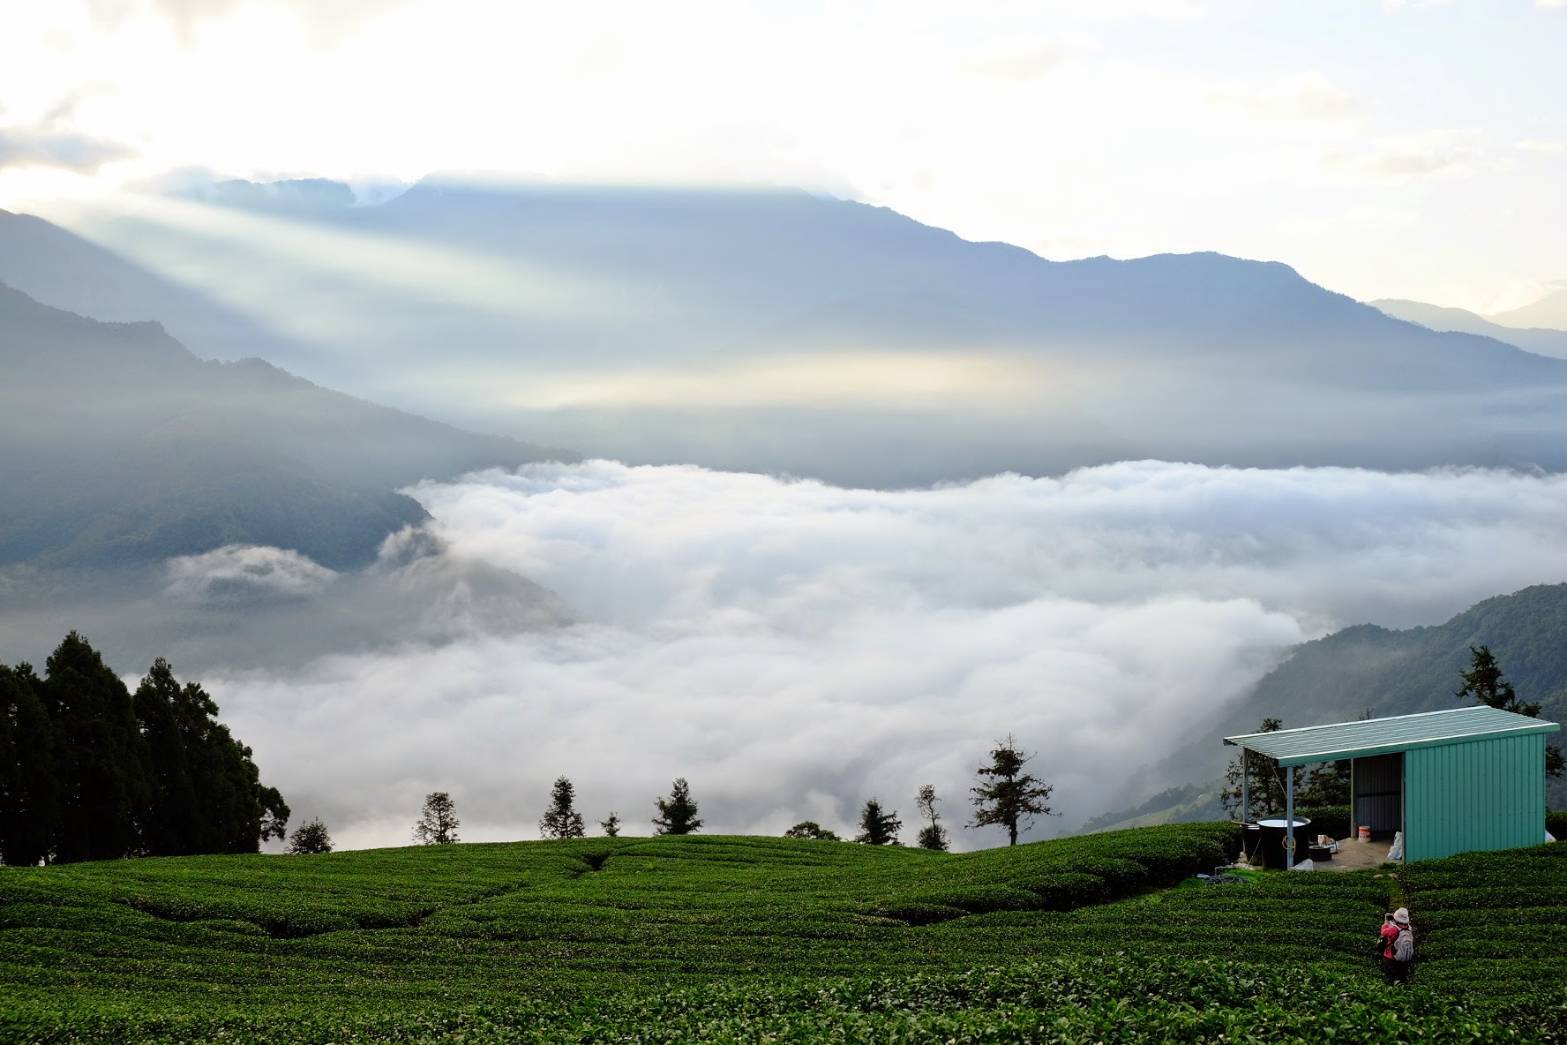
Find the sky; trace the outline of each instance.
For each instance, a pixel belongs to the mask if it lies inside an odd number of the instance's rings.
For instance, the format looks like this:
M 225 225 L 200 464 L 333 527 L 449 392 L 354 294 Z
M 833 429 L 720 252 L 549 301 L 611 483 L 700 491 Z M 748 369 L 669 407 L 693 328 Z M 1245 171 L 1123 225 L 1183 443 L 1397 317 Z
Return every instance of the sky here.
M 289 600 L 336 651 L 310 656 L 253 621 L 237 633 L 278 656 L 244 668 L 172 658 L 180 678 L 200 677 L 301 821 L 321 815 L 342 847 L 404 845 L 424 793 L 450 791 L 471 841 L 533 838 L 553 779 L 568 774 L 591 824 L 615 810 L 629 833 L 649 833 L 654 800 L 677 775 L 689 778 L 711 832 L 775 834 L 806 818 L 844 832 L 873 795 L 913 823 L 915 789 L 933 782 L 954 828 L 965 821 L 966 791 L 990 743 L 1010 732 L 1031 752 L 1061 816 L 1042 821 L 1029 837 L 1047 837 L 1182 780 L 1141 778 L 1139 771 L 1190 743 L 1218 743 L 1218 718 L 1296 643 L 1367 619 L 1394 627 L 1439 622 L 1483 598 L 1567 574 L 1560 522 L 1567 510 L 1567 477 L 1473 470 L 1394 474 L 1343 468 L 1264 470 L 1132 461 L 1043 479 L 1009 475 L 933 488 L 884 492 L 700 468 L 591 462 L 486 472 L 410 490 L 434 516 L 423 539 L 438 555 L 386 566 L 386 582 L 370 587 L 279 549 L 223 549 L 168 564 L 169 599 L 235 601 L 244 581 L 259 599 Z M 485 571 L 526 576 L 556 593 L 567 614 L 558 627 L 508 626 L 509 599 L 476 599 Z M 356 648 L 343 637 L 367 609 L 380 619 L 380 645 Z M 413 584 L 423 614 L 386 617 L 379 604 Z M 1002 844 L 995 830 L 953 830 L 960 849 Z
M 1525 304 L 1567 274 L 1567 75 L 1567 4 L 1562 0 L 1227 2 L 1223 0 L 1039 0 L 966 6 L 930 3 L 485 4 L 467 0 L 313 3 L 306 0 L 0 0 L 0 207 L 36 212 L 191 168 L 237 177 L 331 176 L 374 193 L 434 171 L 474 171 L 555 182 L 797 186 L 889 207 L 970 238 L 1007 240 L 1054 259 L 1208 250 L 1291 263 L 1309 279 L 1359 298 L 1406 297 L 1489 312 Z

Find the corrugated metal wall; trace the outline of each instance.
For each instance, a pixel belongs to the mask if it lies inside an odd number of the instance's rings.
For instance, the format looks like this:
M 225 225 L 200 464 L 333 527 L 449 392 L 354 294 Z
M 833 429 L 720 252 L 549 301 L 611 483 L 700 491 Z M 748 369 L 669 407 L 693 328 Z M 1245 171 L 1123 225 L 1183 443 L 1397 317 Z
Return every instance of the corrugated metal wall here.
M 1412 750 L 1405 753 L 1406 860 L 1429 859 L 1472 850 L 1492 850 L 1535 845 L 1544 841 L 1544 756 L 1546 736 L 1539 734 L 1472 741 Z
M 1368 825 L 1377 834 L 1397 831 L 1401 824 L 1402 755 L 1397 754 L 1355 759 L 1353 771 L 1354 797 L 1354 826 Z

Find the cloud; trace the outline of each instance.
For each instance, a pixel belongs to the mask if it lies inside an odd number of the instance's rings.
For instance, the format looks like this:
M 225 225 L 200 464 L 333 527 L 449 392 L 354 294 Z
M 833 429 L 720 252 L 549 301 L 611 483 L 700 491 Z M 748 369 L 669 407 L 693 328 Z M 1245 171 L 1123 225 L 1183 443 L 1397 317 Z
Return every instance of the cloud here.
M 319 594 L 337 578 L 336 573 L 295 551 L 271 547 L 235 544 L 222 547 L 202 554 L 172 558 L 165 565 L 168 581 L 165 593 L 178 600 L 201 603 L 247 603 L 280 599 L 300 599 Z
M 30 166 L 53 167 L 83 173 L 94 172 L 108 162 L 130 156 L 130 150 L 119 144 L 71 131 L 42 127 L 29 128 L 13 126 L 0 128 L 0 168 Z
M 1516 142 L 1515 146 L 1518 150 L 1528 152 L 1553 155 L 1567 153 L 1567 142 L 1551 139 L 1527 139 Z M 1563 0 L 1563 5 L 1567 7 L 1567 0 Z
M 569 623 L 321 657 L 293 669 L 208 670 L 204 680 L 300 816 L 323 815 L 345 845 L 402 844 L 424 792 L 452 790 L 471 839 L 530 837 L 553 777 L 570 774 L 591 820 L 617 810 L 631 828 L 646 830 L 652 800 L 677 774 L 690 777 L 712 831 L 774 833 L 807 817 L 843 829 L 871 794 L 908 814 L 918 785 L 935 783 L 955 824 L 974 768 L 990 740 L 1011 730 L 1031 749 L 1065 816 L 1042 830 L 1080 821 L 1118 801 L 1124 777 L 1193 734 L 1299 641 L 1353 621 L 1403 625 L 1439 620 L 1485 596 L 1567 576 L 1567 479 L 1482 471 L 1391 474 L 1349 469 L 1242 470 L 1146 462 L 1087 469 L 1051 480 L 1008 475 L 927 490 L 873 491 L 688 467 L 630 467 L 604 461 L 483 474 L 413 490 L 434 516 L 441 569 L 482 569 L 529 577 L 554 590 L 571 612 Z M 994 844 L 998 837 L 962 830 L 961 845 Z

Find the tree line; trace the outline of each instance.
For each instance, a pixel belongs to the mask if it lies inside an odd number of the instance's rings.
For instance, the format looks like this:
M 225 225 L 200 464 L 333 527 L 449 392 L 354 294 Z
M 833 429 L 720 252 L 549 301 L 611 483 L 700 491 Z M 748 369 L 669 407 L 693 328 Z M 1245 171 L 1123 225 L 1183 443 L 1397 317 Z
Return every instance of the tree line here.
M 49 657 L 41 677 L 29 663 L 0 666 L 0 862 L 14 866 L 142 856 L 256 852 L 264 840 L 284 837 L 290 810 L 278 790 L 263 784 L 251 753 L 218 719 L 219 706 L 197 682 L 179 683 L 166 659 L 157 659 L 132 694 L 85 638 L 72 630 Z
M 991 750 L 989 760 L 976 770 L 980 782 L 970 790 L 975 812 L 971 827 L 998 825 L 1008 829 L 1009 844 L 1016 846 L 1020 832 L 1041 815 L 1056 815 L 1047 804 L 1054 788 L 1024 769 L 1033 756 L 1022 751 L 1010 735 Z M 548 806 L 538 825 L 542 836 L 549 839 L 581 838 L 586 836 L 586 819 L 576 808 L 576 786 L 563 775 L 553 783 Z M 657 835 L 683 835 L 697 832 L 704 824 L 686 778 L 675 779 L 669 796 L 654 799 L 657 815 L 651 819 Z M 458 843 L 460 822 L 450 792 L 439 791 L 428 794 L 413 830 L 413 840 L 423 845 Z M 875 845 L 900 845 L 899 833 L 903 826 L 896 810 L 888 810 L 873 796 L 863 806 L 856 843 Z M 933 785 L 922 785 L 915 800 L 923 822 L 915 842 L 921 848 L 946 851 L 951 843 L 937 807 L 940 801 Z M 801 821 L 783 833 L 788 838 L 840 841 L 839 835 L 813 821 Z M 290 850 L 299 853 L 330 851 L 329 839 L 322 849 L 315 834 L 302 842 L 298 831 Z M 604 837 L 618 837 L 621 819 L 613 810 L 599 825 Z M 325 828 L 315 821 L 321 840 L 326 838 Z

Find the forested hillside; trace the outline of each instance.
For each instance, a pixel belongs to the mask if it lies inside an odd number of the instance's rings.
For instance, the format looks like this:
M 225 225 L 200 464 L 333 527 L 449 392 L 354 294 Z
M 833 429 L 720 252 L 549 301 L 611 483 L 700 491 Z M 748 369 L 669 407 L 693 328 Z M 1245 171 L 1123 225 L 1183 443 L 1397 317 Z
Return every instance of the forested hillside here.
M 334 569 L 372 560 L 385 536 L 426 516 L 417 502 L 396 492 L 402 485 L 486 466 L 511 466 L 554 453 L 506 439 L 477 435 L 323 389 L 255 359 L 224 363 L 200 360 L 155 323 L 103 323 L 42 305 L 17 291 L 0 285 L 0 543 L 0 563 L 97 566 L 142 563 L 234 544 L 270 545 L 298 551 Z
M 1366 624 L 1347 628 L 1297 647 L 1282 664 L 1264 677 L 1244 701 L 1215 720 L 1180 758 L 1186 766 L 1205 765 L 1213 775 L 1191 778 L 1133 808 L 1110 812 L 1086 824 L 1089 830 L 1208 818 L 1218 814 L 1215 764 L 1233 753 L 1219 747 L 1220 736 L 1255 731 L 1266 717 L 1280 718 L 1286 728 L 1354 719 L 1368 712 L 1378 717 L 1456 708 L 1461 669 L 1469 667 L 1471 646 L 1489 645 L 1522 701 L 1542 703 L 1541 717 L 1567 724 L 1567 583 L 1535 586 L 1485 600 L 1440 625 L 1397 630 Z M 1567 778 L 1558 778 L 1548 788 L 1550 807 L 1567 809 Z

